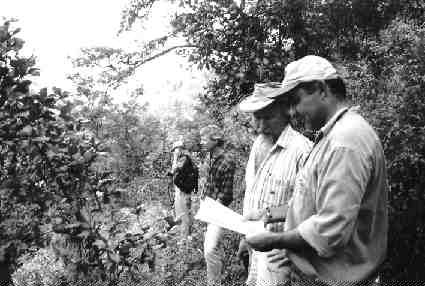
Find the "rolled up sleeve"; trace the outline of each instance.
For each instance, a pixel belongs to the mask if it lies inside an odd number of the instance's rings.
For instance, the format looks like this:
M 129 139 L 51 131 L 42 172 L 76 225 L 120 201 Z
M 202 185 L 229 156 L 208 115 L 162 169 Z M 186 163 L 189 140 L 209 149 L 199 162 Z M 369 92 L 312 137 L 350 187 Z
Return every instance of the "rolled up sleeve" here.
M 337 250 L 346 245 L 352 235 L 358 213 L 370 174 L 369 165 L 366 158 L 360 153 L 345 147 L 338 147 L 329 153 L 328 157 L 319 164 L 318 173 L 318 188 L 315 192 L 315 204 L 317 212 L 298 225 L 298 230 L 303 239 L 311 245 L 317 252 L 319 256 L 326 257 L 331 257 Z

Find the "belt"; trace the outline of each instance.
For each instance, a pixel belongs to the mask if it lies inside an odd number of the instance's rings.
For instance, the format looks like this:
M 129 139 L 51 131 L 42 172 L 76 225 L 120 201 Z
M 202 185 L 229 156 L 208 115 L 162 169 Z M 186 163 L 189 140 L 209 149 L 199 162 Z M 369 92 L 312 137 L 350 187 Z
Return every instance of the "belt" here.
M 291 286 L 333 286 L 337 285 L 356 286 L 369 286 L 376 285 L 375 281 L 378 276 L 376 272 L 372 274 L 366 279 L 361 281 L 351 282 L 348 281 L 344 284 L 343 281 L 336 282 L 328 281 L 324 281 L 317 278 L 312 278 L 308 277 L 291 262 Z

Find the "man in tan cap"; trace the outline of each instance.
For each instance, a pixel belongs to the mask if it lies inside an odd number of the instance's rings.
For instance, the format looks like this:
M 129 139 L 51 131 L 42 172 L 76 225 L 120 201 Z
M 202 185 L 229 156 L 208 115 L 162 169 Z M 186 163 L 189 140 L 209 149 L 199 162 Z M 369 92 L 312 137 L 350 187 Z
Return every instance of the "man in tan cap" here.
M 301 134 L 293 129 L 290 124 L 290 104 L 289 97 L 282 90 L 281 83 L 270 83 L 255 84 L 254 93 L 240 103 L 240 111 L 251 112 L 258 126 L 258 131 L 269 139 L 272 145 L 266 153 L 255 174 L 252 183 L 247 185 L 245 193 L 243 213 L 247 219 L 256 220 L 262 219 L 268 221 L 267 228 L 273 232 L 283 231 L 285 212 L 288 202 L 291 197 L 296 175 L 299 169 L 311 148 L 311 142 Z M 289 279 L 288 259 L 282 249 L 274 252 L 282 258 L 274 264 L 268 261 L 266 254 L 256 251 L 252 252 L 247 285 L 267 285 L 271 286 L 279 285 Z M 251 154 L 250 158 L 255 158 L 256 154 Z M 248 161 L 248 165 L 253 164 Z
M 294 285 L 362 285 L 376 278 L 378 269 L 386 256 L 388 223 L 387 204 L 388 189 L 384 155 L 379 138 L 371 126 L 354 110 L 349 107 L 344 83 L 334 67 L 326 59 L 315 56 L 306 56 L 288 65 L 285 71 L 285 77 L 282 83 L 282 90 L 293 97 L 297 111 L 305 117 L 307 127 L 316 131 L 316 140 L 313 148 L 297 177 L 293 195 L 287 212 L 284 232 L 267 231 L 246 236 L 247 242 L 254 250 L 267 251 L 278 248 L 287 250 L 291 265 L 291 279 Z
M 224 136 L 221 128 L 215 125 L 208 125 L 200 130 L 201 140 L 201 145 L 203 150 L 209 153 L 209 164 L 206 184 L 203 188 L 201 197 L 207 196 L 227 206 L 233 201 L 233 182 L 236 165 L 234 159 L 229 151 L 225 150 L 224 142 Z M 221 275 L 223 266 L 224 252 L 222 238 L 223 240 L 223 229 L 215 225 L 208 224 L 204 242 L 204 253 L 207 269 L 207 281 L 208 285 L 220 285 L 221 281 Z

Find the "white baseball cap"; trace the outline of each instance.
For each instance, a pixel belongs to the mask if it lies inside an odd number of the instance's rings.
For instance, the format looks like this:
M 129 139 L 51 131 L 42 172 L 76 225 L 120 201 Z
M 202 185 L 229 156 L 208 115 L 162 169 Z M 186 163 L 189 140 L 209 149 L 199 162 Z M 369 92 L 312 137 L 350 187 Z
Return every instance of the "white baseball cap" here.
M 321 57 L 312 55 L 308 55 L 298 60 L 292 62 L 287 65 L 285 69 L 285 77 L 281 83 L 275 82 L 263 83 L 255 84 L 252 95 L 244 99 L 239 105 L 240 110 L 246 112 L 254 112 L 262 109 L 271 104 L 278 97 L 289 92 L 301 83 L 317 80 L 337 79 L 339 76 L 336 70 L 329 61 Z
M 289 92 L 301 83 L 313 81 L 318 80 L 324 80 L 335 79 L 340 77 L 338 73 L 331 63 L 327 60 L 319 56 L 312 55 L 308 55 L 296 61 L 294 61 L 288 64 L 285 69 L 285 76 L 281 84 L 281 94 Z M 274 95 L 270 97 L 276 97 L 279 95 Z

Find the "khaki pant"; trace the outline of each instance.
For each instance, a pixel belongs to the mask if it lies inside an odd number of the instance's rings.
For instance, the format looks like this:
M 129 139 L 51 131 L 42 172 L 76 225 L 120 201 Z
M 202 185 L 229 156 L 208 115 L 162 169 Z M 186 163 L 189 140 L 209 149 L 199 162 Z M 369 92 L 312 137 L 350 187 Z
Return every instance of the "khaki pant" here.
M 207 270 L 207 286 L 217 285 L 221 285 L 221 277 L 223 265 L 224 253 L 223 245 L 222 241 L 223 237 L 223 230 L 222 228 L 212 224 L 208 224 L 206 234 L 205 232 L 204 247 L 204 257 L 206 262 Z
M 181 220 L 181 222 L 180 229 L 182 238 L 189 236 L 191 233 L 192 222 L 191 205 L 191 194 L 187 194 L 183 192 L 177 187 L 175 187 L 175 200 L 174 204 L 175 210 L 176 220 Z
M 277 266 L 277 263 L 269 263 L 267 256 L 267 252 L 252 251 L 251 258 L 250 268 L 249 273 L 246 284 L 250 286 L 276 286 L 285 285 L 289 284 L 291 276 L 291 268 L 288 260 L 288 263 L 282 266 Z

